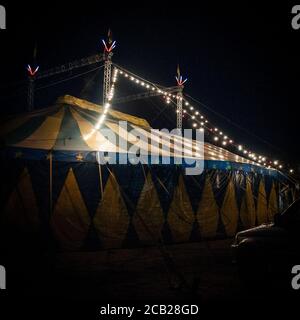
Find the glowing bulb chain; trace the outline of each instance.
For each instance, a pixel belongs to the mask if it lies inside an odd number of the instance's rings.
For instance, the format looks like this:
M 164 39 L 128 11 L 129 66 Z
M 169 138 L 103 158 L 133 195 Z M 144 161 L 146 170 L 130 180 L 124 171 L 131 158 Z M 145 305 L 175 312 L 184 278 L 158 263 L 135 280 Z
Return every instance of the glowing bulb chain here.
M 223 131 L 216 127 L 212 127 L 207 120 L 194 106 L 189 103 L 185 97 L 174 93 L 168 92 L 168 89 L 154 84 L 149 81 L 143 79 L 123 70 L 116 67 L 115 72 L 116 76 L 118 73 L 123 76 L 127 79 L 134 83 L 151 91 L 155 91 L 163 96 L 167 104 L 173 103 L 175 105 L 177 104 L 171 99 L 180 99 L 184 102 L 183 117 L 188 114 L 193 121 L 192 126 L 194 128 L 198 128 L 202 131 L 205 130 L 214 135 L 213 139 L 216 144 L 220 143 L 223 148 L 229 145 L 234 146 L 241 155 L 250 159 L 254 163 L 259 165 L 264 166 L 269 169 L 273 168 L 280 169 L 280 170 L 284 168 L 283 164 L 277 160 L 273 161 L 261 155 L 258 155 L 247 148 L 240 144 L 236 144 L 233 139 L 229 138 Z M 293 173 L 293 169 L 289 169 L 289 173 Z M 112 86 L 113 91 L 115 86 Z M 176 112 L 179 110 L 175 110 Z

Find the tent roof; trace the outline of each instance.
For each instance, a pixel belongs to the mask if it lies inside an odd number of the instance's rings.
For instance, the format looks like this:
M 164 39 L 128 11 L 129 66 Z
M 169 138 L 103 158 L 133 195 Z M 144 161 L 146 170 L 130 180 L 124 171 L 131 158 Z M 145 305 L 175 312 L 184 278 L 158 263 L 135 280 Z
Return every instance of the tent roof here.
M 94 130 L 94 134 L 90 134 L 93 130 L 103 110 L 101 106 L 67 95 L 58 99 L 54 106 L 44 109 L 24 114 L 10 118 L 1 124 L 0 135 L 2 142 L 11 149 L 13 153 L 26 158 L 41 158 L 48 154 L 50 150 L 56 153 L 57 159 L 69 161 L 73 159 L 77 160 L 87 159 L 87 154 L 97 151 L 117 152 L 119 154 L 126 152 L 123 146 L 126 142 L 129 149 L 136 140 L 135 136 L 129 133 L 133 130 L 140 135 L 141 141 L 140 148 L 150 152 L 150 132 L 151 128 L 148 122 L 144 119 L 139 118 L 117 111 L 109 110 L 108 116 L 100 129 L 109 129 L 116 133 L 117 140 L 113 143 L 106 138 L 102 131 L 98 130 Z M 230 163 L 253 165 L 258 166 L 249 160 L 220 147 L 215 146 L 208 143 L 204 143 L 204 156 L 196 154 L 199 159 L 210 161 L 220 164 L 226 165 Z M 181 144 L 175 139 L 174 143 L 171 142 L 170 148 L 172 157 L 182 157 Z M 185 138 L 184 145 L 191 154 L 197 152 L 196 142 Z M 159 156 L 164 156 L 165 151 L 151 146 L 151 150 Z M 163 134 L 161 144 L 166 145 L 169 139 L 168 134 Z M 127 121 L 127 132 L 119 125 L 119 121 Z

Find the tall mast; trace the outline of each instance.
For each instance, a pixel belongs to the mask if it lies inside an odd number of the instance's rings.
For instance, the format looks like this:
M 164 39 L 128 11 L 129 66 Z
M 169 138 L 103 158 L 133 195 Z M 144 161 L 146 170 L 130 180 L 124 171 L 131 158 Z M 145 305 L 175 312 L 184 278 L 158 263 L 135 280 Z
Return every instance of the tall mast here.
M 116 45 L 116 41 L 112 41 L 112 34 L 110 30 L 108 32 L 108 37 L 107 42 L 104 40 L 102 40 L 104 47 L 104 61 L 105 59 L 104 68 L 103 91 L 103 107 L 109 100 L 109 96 L 111 88 L 111 78 L 112 60 L 113 52 L 112 52 Z
M 177 70 L 177 77 L 176 75 L 177 87 L 178 89 L 176 99 L 177 97 L 177 110 L 176 108 L 177 116 L 177 120 L 176 124 L 178 129 L 182 129 L 182 124 L 183 110 L 182 106 L 183 104 L 183 92 L 184 84 L 187 80 L 186 78 L 184 81 L 180 73 L 180 68 L 178 63 Z
M 37 48 L 35 45 L 33 56 L 33 66 L 32 66 L 28 64 L 27 68 L 28 76 L 28 92 L 27 97 L 28 111 L 32 111 L 34 108 L 34 98 L 35 80 L 36 76 L 39 69 L 39 67 L 36 63 L 36 56 Z

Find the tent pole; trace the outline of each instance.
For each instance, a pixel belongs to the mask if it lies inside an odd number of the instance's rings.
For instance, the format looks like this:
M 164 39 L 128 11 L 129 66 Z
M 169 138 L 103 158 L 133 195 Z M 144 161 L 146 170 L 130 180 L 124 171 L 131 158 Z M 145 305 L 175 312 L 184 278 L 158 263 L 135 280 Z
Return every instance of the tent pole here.
M 99 172 L 100 183 L 101 195 L 101 200 L 103 197 L 103 189 L 102 174 L 101 166 L 102 165 L 98 164 Z
M 101 201 L 103 198 L 103 186 L 102 173 L 100 161 L 100 158 L 99 153 L 97 153 L 98 157 L 98 161 L 96 162 L 98 162 L 99 178 L 100 185 L 101 197 Z
M 52 211 L 52 151 L 50 151 L 49 160 L 49 201 L 50 215 L 51 217 Z

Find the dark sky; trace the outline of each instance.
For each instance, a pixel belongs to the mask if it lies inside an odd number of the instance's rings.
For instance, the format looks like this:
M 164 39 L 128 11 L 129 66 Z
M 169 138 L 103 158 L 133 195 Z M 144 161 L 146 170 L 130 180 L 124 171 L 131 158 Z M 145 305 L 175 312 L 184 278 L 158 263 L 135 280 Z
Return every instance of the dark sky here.
M 11 1 L 6 5 L 7 13 L 7 30 L 0 32 L 1 68 L 0 104 L 2 113 L 25 111 L 26 105 L 26 64 L 32 61 L 33 44 L 37 43 L 37 59 L 42 70 L 79 58 L 88 56 L 102 51 L 101 38 L 107 34 L 107 28 L 111 28 L 118 44 L 112 61 L 150 80 L 168 86 L 175 85 L 176 65 L 180 62 L 181 70 L 189 79 L 185 88 L 185 92 L 206 104 L 214 111 L 221 114 L 233 122 L 227 121 L 205 108 L 200 109 L 213 122 L 236 140 L 249 145 L 254 151 L 293 163 L 297 166 L 300 162 L 299 139 L 298 101 L 299 91 L 298 79 L 300 68 L 300 31 L 291 30 L 291 9 L 293 5 L 283 1 L 279 4 L 264 5 L 259 1 L 228 3 L 221 5 L 214 1 L 211 5 L 183 1 L 180 7 L 174 2 L 141 1 L 138 5 L 127 2 L 110 1 L 111 5 L 89 3 L 88 1 L 66 5 L 47 2 L 18 4 Z M 38 92 L 35 102 L 39 108 L 53 103 L 58 95 L 68 93 L 81 96 L 83 86 L 85 97 L 96 102 L 101 101 L 101 73 L 97 72 Z M 157 98 L 152 101 L 142 101 L 130 105 L 118 106 L 121 111 L 134 113 L 151 121 L 157 115 L 159 106 L 165 106 Z M 169 118 L 175 119 L 168 109 L 153 125 L 157 127 L 172 127 Z M 124 81 L 120 80 L 120 91 L 125 95 L 132 91 Z M 62 77 L 47 80 L 37 85 L 45 85 L 71 75 L 67 74 Z M 236 127 L 233 123 L 245 129 L 248 133 Z

